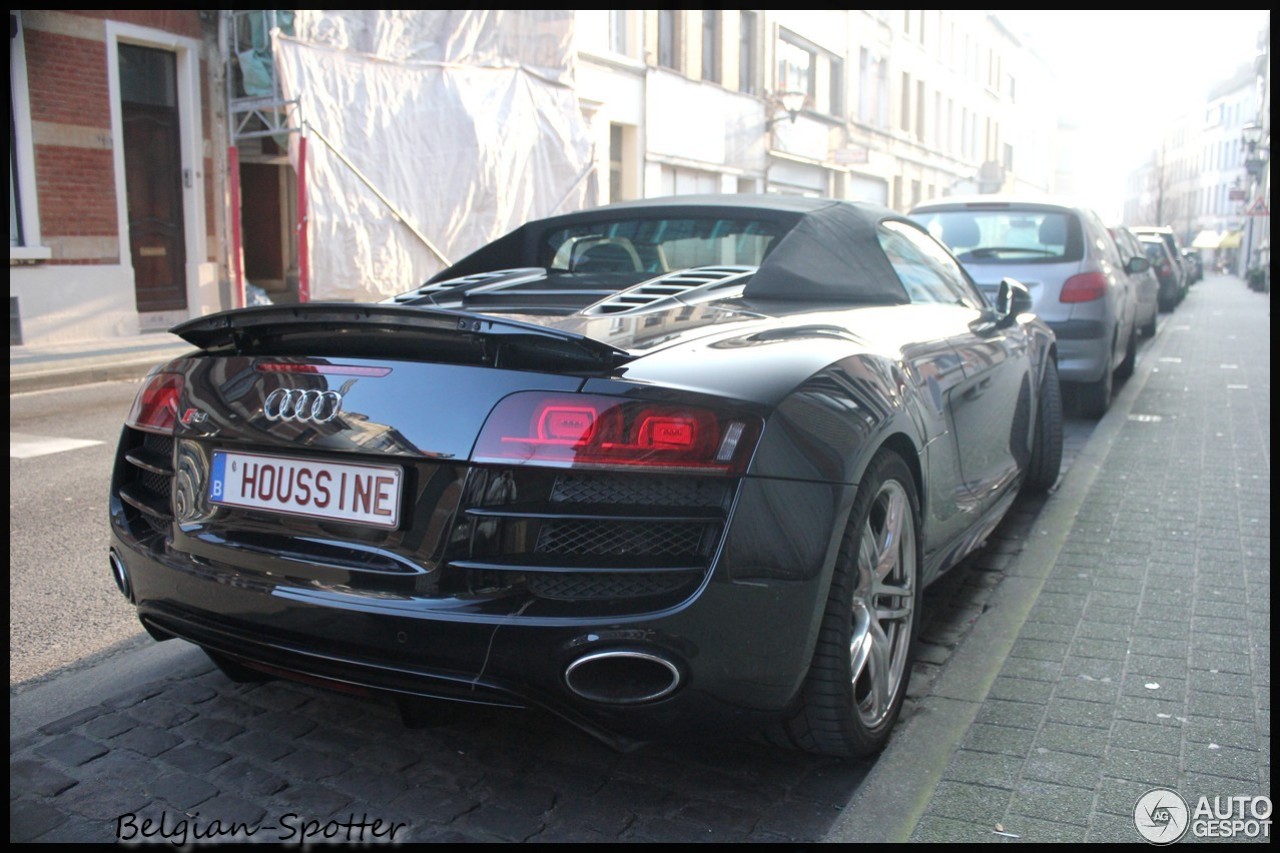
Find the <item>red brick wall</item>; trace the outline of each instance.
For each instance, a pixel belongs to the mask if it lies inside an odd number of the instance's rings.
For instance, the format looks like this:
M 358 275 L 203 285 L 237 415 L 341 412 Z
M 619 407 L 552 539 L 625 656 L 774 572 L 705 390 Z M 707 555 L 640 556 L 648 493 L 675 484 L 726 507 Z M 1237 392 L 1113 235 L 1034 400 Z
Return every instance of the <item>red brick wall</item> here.
M 117 230 L 112 151 L 59 146 L 42 146 L 35 150 L 42 233 L 46 236 L 116 236 Z
M 198 39 L 202 36 L 202 28 L 198 10 L 68 10 L 67 13 L 102 20 L 109 20 L 162 30 L 178 35 Z M 210 10 L 210 14 L 216 14 L 215 10 Z
M 63 33 L 80 31 L 75 27 L 55 26 L 57 33 L 26 25 L 24 35 L 32 122 L 64 126 L 52 132 L 53 140 L 36 133 L 35 166 L 42 235 L 49 244 L 57 246 L 59 238 L 118 236 L 113 152 L 107 148 L 91 147 L 94 136 L 111 139 L 111 109 L 105 38 L 83 38 Z M 73 23 L 75 18 L 116 21 L 156 29 L 199 40 L 207 33 L 196 10 L 74 10 L 64 13 Z M 205 173 L 206 211 L 211 235 L 215 231 L 217 196 L 212 187 L 213 161 L 204 157 L 197 166 Z M 200 60 L 203 138 L 209 141 L 211 119 L 207 63 Z M 57 257 L 51 263 L 119 263 L 116 253 L 103 257 Z M 98 132 L 80 135 L 91 141 L 60 144 L 68 135 L 68 127 Z M 215 258 L 217 241 L 210 241 L 210 260 Z
M 101 128 L 109 134 L 110 124 L 110 110 L 105 43 L 36 30 L 26 29 L 24 36 L 27 63 L 30 107 L 33 121 L 47 121 Z

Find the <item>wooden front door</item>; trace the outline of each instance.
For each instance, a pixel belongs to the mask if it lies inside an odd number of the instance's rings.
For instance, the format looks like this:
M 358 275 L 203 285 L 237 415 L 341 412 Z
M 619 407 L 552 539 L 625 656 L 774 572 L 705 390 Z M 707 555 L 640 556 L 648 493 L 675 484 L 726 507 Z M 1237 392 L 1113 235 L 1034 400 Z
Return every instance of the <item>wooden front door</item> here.
M 119 49 L 127 212 L 137 311 L 148 312 L 187 309 L 185 240 L 183 209 L 183 180 L 177 88 L 176 56 L 173 52 L 121 43 Z

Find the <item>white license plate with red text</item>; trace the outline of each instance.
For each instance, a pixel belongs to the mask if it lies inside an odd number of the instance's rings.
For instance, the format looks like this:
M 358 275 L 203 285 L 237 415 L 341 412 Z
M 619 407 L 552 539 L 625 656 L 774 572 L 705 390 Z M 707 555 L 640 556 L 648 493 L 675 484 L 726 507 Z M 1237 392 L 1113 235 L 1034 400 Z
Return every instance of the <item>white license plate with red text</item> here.
M 355 464 L 258 454 L 214 451 L 208 493 L 209 500 L 216 505 L 266 510 L 293 515 L 393 528 L 399 523 L 402 471 L 399 467 Z

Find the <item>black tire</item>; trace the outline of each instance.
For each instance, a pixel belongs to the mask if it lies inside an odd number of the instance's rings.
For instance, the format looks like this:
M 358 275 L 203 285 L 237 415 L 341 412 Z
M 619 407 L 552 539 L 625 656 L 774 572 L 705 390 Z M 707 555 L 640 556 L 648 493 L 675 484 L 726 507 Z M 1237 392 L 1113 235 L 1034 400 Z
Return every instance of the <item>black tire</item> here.
M 1116 378 L 1122 380 L 1126 380 L 1133 375 L 1136 365 L 1137 339 L 1138 335 L 1137 328 L 1131 329 L 1124 358 L 1121 363 L 1117 366 L 1115 373 Z
M 1099 419 L 1104 416 L 1110 405 L 1113 392 L 1113 371 L 1109 365 L 1104 370 L 1103 376 L 1099 380 L 1088 383 L 1081 383 L 1078 389 L 1078 397 L 1081 414 L 1086 418 Z
M 1159 311 L 1158 309 L 1152 316 L 1151 320 L 1142 326 L 1140 331 L 1143 336 L 1147 338 L 1151 338 L 1154 337 L 1157 331 L 1157 323 Z
M 894 452 L 882 449 L 871 462 L 857 492 L 838 557 L 811 666 L 801 691 L 798 707 L 782 724 L 782 734 L 790 745 L 811 752 L 845 758 L 861 758 L 877 754 L 887 744 L 905 698 L 918 626 L 920 602 L 919 504 L 914 480 L 905 462 Z
M 1047 492 L 1057 481 L 1060 473 L 1063 448 L 1063 410 L 1060 381 L 1055 359 L 1050 358 L 1041 383 L 1036 415 L 1030 460 L 1023 489 L 1037 493 Z

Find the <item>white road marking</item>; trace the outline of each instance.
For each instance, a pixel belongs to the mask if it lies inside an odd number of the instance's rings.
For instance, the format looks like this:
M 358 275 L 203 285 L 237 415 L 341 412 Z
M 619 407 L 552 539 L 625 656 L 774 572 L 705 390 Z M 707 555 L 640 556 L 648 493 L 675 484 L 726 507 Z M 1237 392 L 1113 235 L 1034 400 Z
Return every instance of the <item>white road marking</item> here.
M 103 444 L 102 441 L 39 436 L 10 432 L 10 458 L 29 458 Z

